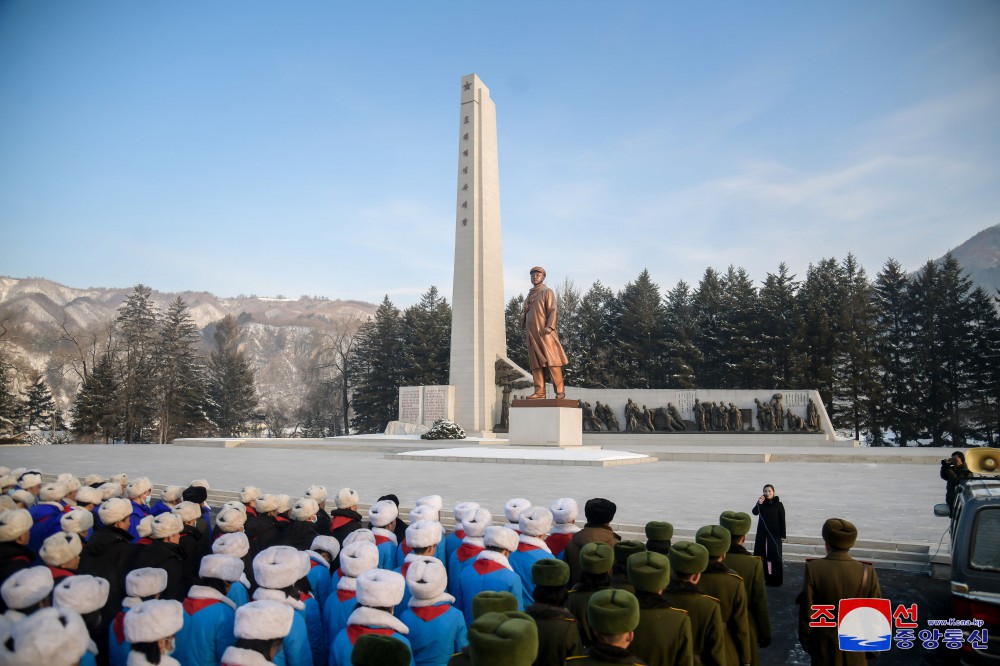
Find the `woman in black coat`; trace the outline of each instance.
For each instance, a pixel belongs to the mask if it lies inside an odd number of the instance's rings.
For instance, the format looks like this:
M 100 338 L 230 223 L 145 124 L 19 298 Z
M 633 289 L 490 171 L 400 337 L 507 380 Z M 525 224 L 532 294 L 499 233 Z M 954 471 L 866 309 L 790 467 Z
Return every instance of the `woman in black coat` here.
M 783 580 L 782 561 L 782 540 L 786 539 L 785 513 L 784 508 L 771 484 L 767 484 L 753 509 L 752 513 L 759 516 L 756 535 L 754 543 L 754 555 L 763 558 L 765 584 L 771 586 L 780 586 Z

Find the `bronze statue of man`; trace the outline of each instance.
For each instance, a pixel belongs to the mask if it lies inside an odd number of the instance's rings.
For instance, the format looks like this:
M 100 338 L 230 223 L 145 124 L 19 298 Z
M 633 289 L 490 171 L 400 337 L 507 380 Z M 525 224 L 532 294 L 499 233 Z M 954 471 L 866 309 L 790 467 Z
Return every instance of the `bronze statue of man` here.
M 522 326 L 525 332 L 529 365 L 532 374 L 535 391 L 528 399 L 544 399 L 546 395 L 544 371 L 547 368 L 551 377 L 557 400 L 565 397 L 562 368 L 568 361 L 556 332 L 557 318 L 556 298 L 554 292 L 543 283 L 546 275 L 544 268 L 536 266 L 529 271 L 530 277 L 533 286 L 526 297 L 522 317 Z

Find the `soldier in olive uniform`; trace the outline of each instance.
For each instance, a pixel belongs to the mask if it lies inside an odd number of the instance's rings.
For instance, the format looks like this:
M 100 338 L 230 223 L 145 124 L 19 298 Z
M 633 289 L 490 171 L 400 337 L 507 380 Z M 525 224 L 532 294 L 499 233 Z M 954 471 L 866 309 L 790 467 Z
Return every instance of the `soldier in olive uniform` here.
M 565 666 L 590 666 L 604 664 L 631 664 L 635 666 L 647 666 L 644 661 L 629 651 L 628 647 L 634 639 L 634 631 L 640 620 L 639 604 L 635 596 L 625 590 L 607 589 L 595 593 L 588 603 L 588 621 L 594 632 L 595 643 L 588 649 L 586 655 L 567 658 Z
M 627 560 L 634 554 L 647 551 L 644 543 L 638 541 L 628 540 L 617 543 L 614 547 L 614 564 L 611 577 L 611 586 L 618 589 L 624 589 L 630 592 L 634 593 L 635 591 L 630 582 L 627 571 Z
M 719 599 L 722 619 L 726 627 L 726 659 L 729 664 L 749 664 L 751 657 L 747 594 L 742 578 L 725 564 L 726 553 L 731 543 L 731 533 L 720 525 L 709 525 L 699 529 L 696 534 L 696 542 L 704 546 L 709 552 L 709 563 L 699 582 L 699 587 L 703 592 Z
M 752 555 L 744 546 L 745 538 L 752 525 L 752 517 L 744 512 L 725 511 L 720 516 L 720 524 L 731 532 L 732 537 L 725 563 L 743 578 L 748 598 L 748 613 L 750 634 L 751 666 L 757 666 L 759 662 L 757 648 L 767 648 L 771 643 L 772 637 L 766 587 L 764 579 L 762 558 Z
M 525 613 L 534 619 L 538 628 L 539 642 L 538 653 L 535 664 L 541 666 L 552 664 L 561 665 L 568 657 L 582 654 L 583 650 L 575 617 L 565 607 L 568 594 L 569 568 L 567 564 L 560 560 L 550 558 L 540 560 L 534 563 L 531 570 L 532 580 L 535 586 L 534 603 L 525 609 Z
M 688 611 L 691 626 L 695 657 L 700 659 L 700 663 L 706 666 L 722 666 L 726 665 L 725 642 L 725 627 L 723 623 L 718 599 L 702 593 L 697 586 L 708 564 L 708 550 L 702 545 L 686 541 L 679 541 L 671 546 L 668 558 L 674 577 L 664 594 L 671 606 Z
M 592 645 L 594 641 L 589 625 L 587 611 L 589 600 L 594 593 L 611 587 L 611 579 L 610 574 L 614 561 L 614 553 L 612 547 L 604 543 L 591 542 L 587 544 L 581 549 L 578 561 L 581 569 L 581 581 L 574 586 L 569 592 L 566 605 L 568 610 L 577 618 L 579 632 L 584 646 Z
M 474 597 L 472 603 L 472 612 L 474 620 L 487 613 L 505 613 L 518 610 L 519 599 L 510 592 L 482 591 Z M 471 666 L 470 648 L 467 646 L 460 652 L 453 654 L 447 666 Z
M 832 605 L 836 608 L 842 598 L 881 598 L 881 591 L 877 575 L 871 564 L 855 560 L 849 555 L 849 549 L 855 544 L 858 535 L 856 527 L 848 521 L 832 517 L 823 524 L 822 533 L 827 553 L 826 558 L 806 560 L 803 589 L 799 599 L 799 638 L 802 645 L 810 655 L 814 665 L 860 666 L 866 663 L 866 652 L 843 652 L 839 650 L 838 628 L 809 627 L 813 605 Z
M 687 611 L 674 608 L 661 596 L 669 581 L 670 569 L 668 556 L 651 552 L 633 554 L 628 561 L 628 576 L 635 589 L 640 609 L 640 621 L 634 632 L 634 640 L 628 649 L 646 661 L 649 666 L 691 666 L 693 662 L 693 640 L 691 632 L 691 624 Z
M 661 521 L 649 521 L 645 527 L 645 532 L 647 540 L 646 545 L 648 551 L 656 552 L 666 556 L 669 552 L 674 530 L 672 523 Z

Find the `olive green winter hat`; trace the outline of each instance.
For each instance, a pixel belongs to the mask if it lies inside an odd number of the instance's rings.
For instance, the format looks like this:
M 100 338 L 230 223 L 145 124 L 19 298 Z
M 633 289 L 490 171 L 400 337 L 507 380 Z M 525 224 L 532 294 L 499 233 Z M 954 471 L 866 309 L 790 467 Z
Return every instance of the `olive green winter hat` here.
M 658 593 L 667 587 L 670 576 L 670 565 L 669 560 L 666 556 L 659 553 L 649 551 L 634 554 L 629 557 L 627 564 L 628 579 L 636 591 Z
M 720 525 L 709 525 L 701 527 L 696 533 L 696 542 L 707 549 L 710 557 L 719 557 L 727 552 L 731 543 L 731 533 L 725 528 Z
M 564 561 L 552 558 L 547 558 L 536 561 L 531 567 L 532 582 L 537 586 L 556 587 L 569 584 L 570 570 L 568 565 Z
M 630 556 L 637 553 L 645 552 L 646 548 L 645 544 L 641 542 L 632 540 L 624 540 L 617 543 L 614 547 L 614 556 L 615 564 L 625 566 Z
M 651 521 L 646 524 L 645 529 L 645 533 L 647 540 L 656 541 L 670 541 L 673 536 L 674 528 L 671 523 L 662 521 Z
M 582 547 L 579 558 L 582 571 L 592 574 L 604 574 L 609 572 L 612 568 L 614 564 L 614 550 L 608 544 L 595 542 L 591 542 Z
M 837 518 L 831 518 L 826 521 L 822 528 L 822 536 L 825 542 L 834 550 L 848 550 L 855 545 L 858 535 L 858 531 L 854 524 L 846 520 Z
M 750 515 L 744 512 L 724 511 L 719 518 L 719 524 L 730 532 L 732 536 L 737 537 L 748 534 L 751 528 L 752 523 L 752 519 Z
M 640 617 L 638 601 L 635 595 L 625 590 L 610 588 L 593 593 L 588 603 L 587 615 L 590 626 L 597 633 L 611 636 L 623 634 L 634 630 L 638 625 Z
M 474 619 L 486 613 L 494 612 L 499 613 L 518 610 L 518 600 L 516 596 L 509 592 L 484 591 L 475 595 L 472 601 L 472 614 Z
M 687 541 L 681 541 L 673 544 L 670 549 L 668 556 L 671 568 L 676 573 L 682 575 L 689 575 L 703 572 L 707 567 L 709 555 L 708 551 L 703 545 Z
M 358 638 L 354 645 L 351 657 L 351 666 L 408 666 L 411 662 L 411 651 L 407 645 L 395 637 L 376 634 L 364 634 Z
M 487 613 L 479 617 L 469 626 L 468 635 L 471 662 L 475 666 L 531 666 L 537 657 L 538 647 L 538 630 L 533 617 L 519 611 L 509 611 L 505 613 Z

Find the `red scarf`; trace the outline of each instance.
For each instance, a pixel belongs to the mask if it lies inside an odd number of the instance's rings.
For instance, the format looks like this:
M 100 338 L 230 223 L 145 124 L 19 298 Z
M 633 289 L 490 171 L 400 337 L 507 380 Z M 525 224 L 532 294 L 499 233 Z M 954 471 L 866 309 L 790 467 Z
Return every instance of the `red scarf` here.
M 192 616 L 201 610 L 215 604 L 222 603 L 217 599 L 200 599 L 186 598 L 183 603 L 183 608 L 187 615 Z
M 356 591 L 347 590 L 343 590 L 337 589 L 337 597 L 340 602 L 345 602 L 352 599 L 356 598 Z
M 125 611 L 120 611 L 115 618 L 113 622 L 113 631 L 116 639 L 119 645 L 123 644 L 126 640 L 124 632 L 124 621 Z
M 463 543 L 456 551 L 456 556 L 459 562 L 464 562 L 475 557 L 484 550 L 484 548 L 473 544 Z
M 352 645 L 354 645 L 360 636 L 367 634 L 376 634 L 386 636 L 392 636 L 396 631 L 390 628 L 370 627 L 363 625 L 348 625 L 347 630 L 348 636 Z
M 411 607 L 410 610 L 417 616 L 426 622 L 431 622 L 445 613 L 451 608 L 451 604 L 443 603 L 434 606 L 418 607 Z
M 503 564 L 490 559 L 483 558 L 475 560 L 473 567 L 478 574 L 483 575 L 495 572 L 502 569 L 506 569 Z
M 557 556 L 563 552 L 573 535 L 568 533 L 551 534 L 545 541 L 554 556 Z

